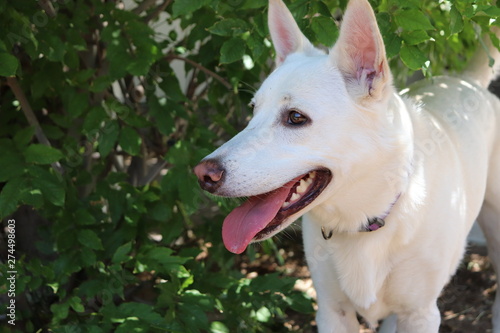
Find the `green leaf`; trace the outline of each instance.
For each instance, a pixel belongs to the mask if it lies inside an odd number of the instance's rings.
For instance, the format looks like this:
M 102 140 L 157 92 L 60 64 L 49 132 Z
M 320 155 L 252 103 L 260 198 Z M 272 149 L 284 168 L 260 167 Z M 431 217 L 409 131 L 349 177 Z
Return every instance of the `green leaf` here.
M 500 16 L 500 8 L 494 5 L 480 5 L 482 6 L 478 6 L 477 11 L 478 12 L 482 11 L 483 12 L 489 16 L 493 18 L 496 18 Z
M 93 279 L 95 280 L 87 280 L 81 283 L 78 288 L 79 290 L 79 295 L 88 297 L 92 297 L 101 292 L 106 288 L 106 284 L 104 280 L 97 280 Z
M 182 202 L 184 207 L 189 214 L 196 212 L 199 207 L 201 191 L 196 190 L 197 184 L 198 182 L 196 177 L 192 173 L 187 175 L 183 180 L 178 183 L 179 198 Z
M 398 35 L 394 33 L 390 33 L 389 35 L 385 36 L 384 41 L 384 42 L 386 49 L 386 53 L 388 58 L 391 58 L 399 54 L 401 48 L 402 40 Z
M 173 255 L 172 256 L 173 250 L 166 248 L 158 247 L 154 248 L 147 252 L 144 259 L 151 265 L 155 266 L 158 270 L 163 272 L 168 273 L 179 270 L 181 265 L 191 259 Z
M 314 1 L 316 2 L 311 2 L 311 6 L 310 10 L 312 10 L 314 14 L 318 14 L 325 17 L 332 17 L 330 10 L 330 9 L 327 4 L 326 5 L 324 1 Z
M 85 134 L 89 134 L 94 137 L 102 122 L 108 117 L 103 107 L 99 105 L 100 106 L 95 106 L 90 109 L 83 121 L 83 130 Z M 88 139 L 93 139 L 93 137 L 92 137 Z
M 102 92 L 111 86 L 112 82 L 109 76 L 107 75 L 103 75 L 105 76 L 100 76 L 93 80 L 89 89 L 89 91 L 94 92 Z
M 43 206 L 44 202 L 44 196 L 40 190 L 38 189 L 33 189 L 29 190 L 23 191 L 22 192 L 19 197 L 20 201 L 24 204 L 32 206 L 35 208 L 39 208 Z
M 175 130 L 175 126 L 174 119 L 171 112 L 168 108 L 170 102 L 168 102 L 166 98 L 159 99 L 155 96 L 152 96 L 149 100 L 150 111 L 151 115 L 155 118 L 155 125 L 161 133 L 168 136 L 172 134 Z
M 71 92 L 66 94 L 67 96 L 66 110 L 70 116 L 74 119 L 78 118 L 88 107 L 88 96 L 87 94 L 79 93 L 75 91 L 71 91 Z
M 245 54 L 246 44 L 241 38 L 233 38 L 223 43 L 220 52 L 221 55 L 220 60 L 220 64 L 226 64 L 234 62 L 242 59 L 243 55 Z
M 96 220 L 95 218 L 88 210 L 84 209 L 79 209 L 75 212 L 74 219 L 75 223 L 79 225 L 90 225 L 94 224 Z
M 391 22 L 394 21 L 392 17 L 389 13 L 385 12 L 381 12 L 376 15 L 377 23 L 382 34 L 386 50 L 387 57 L 391 58 L 398 54 L 400 50 L 401 46 L 402 39 L 393 31 Z
M 101 240 L 94 231 L 93 231 L 89 229 L 86 229 L 78 231 L 77 238 L 80 243 L 81 244 L 92 249 L 97 250 L 102 250 L 103 248 Z
M 330 46 L 334 44 L 338 36 L 339 31 L 333 19 L 323 16 L 318 16 L 313 19 L 311 26 L 312 30 L 314 31 L 319 42 L 326 46 Z
M 218 22 L 207 30 L 213 34 L 223 36 L 236 36 L 242 34 L 248 30 L 248 24 L 244 20 L 232 18 L 230 18 Z
M 109 61 L 109 77 L 110 81 L 123 77 L 127 73 L 127 68 L 134 60 L 130 54 L 129 51 L 130 42 L 124 37 L 120 26 L 112 26 L 110 25 L 103 30 L 103 40 L 108 42 L 107 54 L 107 58 Z
M 69 310 L 69 305 L 70 304 L 66 303 L 61 304 L 55 303 L 50 306 L 51 313 L 52 312 L 54 317 L 53 319 L 58 321 L 67 318 Z
M 76 50 L 71 48 L 67 48 L 64 57 L 63 63 L 69 68 L 77 70 L 79 66 L 79 59 L 80 61 L 78 54 Z
M 78 312 L 84 312 L 85 309 L 82 303 L 81 297 L 73 296 L 68 301 L 69 306 L 75 311 Z
M 262 37 L 261 37 L 257 34 L 250 34 L 250 35 L 246 41 L 248 46 L 252 52 L 253 60 L 257 60 L 264 54 L 267 49 L 264 43 L 264 41 Z
M 151 66 L 154 62 L 155 57 L 156 59 L 156 54 L 158 54 L 158 49 L 155 45 L 151 45 L 149 50 L 137 50 L 137 54 L 135 56 L 126 67 L 127 71 L 132 75 L 137 76 L 146 75 L 149 71 Z
M 425 14 L 419 10 L 415 9 L 407 9 L 398 11 L 393 15 L 397 24 L 405 30 L 411 31 L 416 30 L 433 30 L 434 28 Z
M 12 140 L 2 139 L 0 142 L 0 150 L 2 153 L 2 169 L 0 173 L 0 182 L 4 182 L 22 175 L 25 169 L 25 162 L 23 156 L 16 150 Z M 13 140 L 15 141 L 20 138 L 16 135 Z
M 53 125 L 49 124 L 43 124 L 42 127 L 43 132 L 44 132 L 49 139 L 58 140 L 62 139 L 66 137 L 66 133 L 58 126 Z
M 123 150 L 133 156 L 139 155 L 142 140 L 138 133 L 133 129 L 129 127 L 124 127 L 121 132 L 118 143 L 122 148 Z
M 468 19 L 469 19 L 473 18 L 476 13 L 476 8 L 478 7 L 472 6 L 466 6 L 464 11 L 462 12 L 464 16 Z
M 40 45 L 43 53 L 49 60 L 57 62 L 62 62 L 66 51 L 66 47 L 59 36 L 55 35 L 46 35 L 45 38 Z
M 0 193 L 0 218 L 3 218 L 12 213 L 16 210 L 21 193 L 21 190 L 25 189 L 25 181 L 21 178 L 13 178 L 6 183 L 3 187 Z
M 142 321 L 153 324 L 164 321 L 163 320 L 162 316 L 155 312 L 153 307 L 149 305 L 143 303 L 133 302 L 129 302 L 127 303 L 123 303 L 119 305 L 117 309 L 122 318 L 133 317 L 139 318 Z
M 432 38 L 428 35 L 426 31 L 422 30 L 415 30 L 413 31 L 402 31 L 401 36 L 407 45 L 416 45 L 424 42 L 431 39 L 429 38 Z
M 426 67 L 425 63 L 428 61 L 427 57 L 415 46 L 410 46 L 404 44 L 400 51 L 400 55 L 401 59 L 405 65 L 409 68 L 413 70 L 417 70 Z
M 128 255 L 130 252 L 132 248 L 132 244 L 131 242 L 127 242 L 119 247 L 118 248 L 115 252 L 112 258 L 112 262 L 115 263 L 122 263 L 130 260 L 131 256 Z
M 61 151 L 55 148 L 46 145 L 40 144 L 32 144 L 24 151 L 24 155 L 27 163 L 31 163 L 40 164 L 50 164 L 58 161 L 64 157 Z
M 260 309 L 256 311 L 255 316 L 256 320 L 260 322 L 268 322 L 271 318 L 271 313 L 267 307 L 261 307 Z
M 387 33 L 392 31 L 392 27 L 391 23 L 393 19 L 390 13 L 386 12 L 380 12 L 376 14 L 376 16 L 377 24 L 383 36 L 385 36 Z
M 270 291 L 272 292 L 280 290 L 287 290 L 292 289 L 295 283 L 296 279 L 294 278 L 283 278 L 279 276 L 279 273 L 270 273 L 272 274 L 262 275 L 257 277 L 251 281 L 252 290 L 256 292 L 266 292 Z
M 155 32 L 144 22 L 137 20 L 128 20 L 127 24 L 125 27 L 125 32 L 127 36 L 127 39 L 131 40 L 134 47 L 131 56 L 132 61 L 127 66 L 127 71 L 131 74 L 136 76 L 147 75 L 152 64 L 161 57 L 161 52 L 153 37 Z
M 186 102 L 186 97 L 182 91 L 180 87 L 178 79 L 172 71 L 168 73 L 160 73 L 161 81 L 159 85 L 161 89 L 165 92 L 165 94 L 169 100 L 176 102 Z M 168 108 L 163 110 L 164 113 L 168 112 Z M 154 99 L 156 99 L 156 95 L 155 97 Z
M 0 52 L 0 76 L 15 76 L 19 63 L 18 59 L 14 56 L 8 53 L 4 52 Z
M 75 253 L 72 251 L 66 251 L 60 255 L 57 261 L 54 261 L 53 267 L 57 280 L 63 276 L 68 276 L 75 272 L 76 272 L 82 269 L 78 261 L 79 260 L 75 260 Z M 74 238 L 67 235 L 63 233 L 60 237 L 64 238 L 65 240 L 69 239 L 72 243 L 71 246 L 72 248 L 77 244 L 74 244 Z M 60 293 L 65 288 L 61 288 L 58 293 Z
M 32 175 L 32 182 L 33 188 L 40 190 L 44 196 L 44 198 L 53 204 L 60 207 L 64 206 L 66 194 L 64 184 L 60 179 L 49 171 L 41 167 L 35 166 L 31 166 L 28 170 L 28 174 Z
M 121 121 L 122 120 L 128 125 L 132 127 L 138 128 L 142 128 L 151 126 L 151 123 L 143 116 L 136 113 L 131 110 L 126 114 L 122 116 L 120 116 Z
M 493 32 L 490 32 L 489 36 L 492 43 L 497 49 L 500 48 L 500 40 L 497 35 Z M 492 67 L 494 66 L 495 60 L 490 54 L 488 54 L 489 62 L 489 66 Z
M 451 7 L 450 12 L 450 35 L 452 35 L 458 33 L 462 31 L 464 27 L 464 23 L 462 15 L 457 8 L 455 4 L 454 3 Z
M 160 201 L 156 201 L 148 210 L 149 216 L 153 219 L 157 221 L 163 222 L 168 220 L 171 216 L 172 212 L 170 206 L 166 204 L 167 203 Z
M 84 267 L 92 267 L 96 262 L 97 258 L 94 250 L 93 250 L 88 247 L 82 247 L 78 253 L 79 258 L 78 262 L 83 264 Z
M 185 324 L 190 332 L 197 332 L 201 329 L 206 328 L 209 324 L 207 316 L 205 312 L 198 304 L 194 303 L 181 303 L 178 308 L 179 310 L 179 316 Z
M 314 310 L 311 299 L 310 299 L 303 294 L 299 293 L 294 294 L 290 295 L 287 298 L 287 302 L 289 302 L 292 309 L 300 313 L 314 313 Z
M 211 323 L 210 328 L 210 333 L 228 333 L 230 332 L 227 326 L 223 323 L 218 321 L 215 321 Z
M 114 147 L 117 141 L 119 134 L 119 128 L 118 124 L 114 121 L 109 121 L 101 128 L 99 132 L 98 143 L 98 150 L 102 157 L 106 157 L 111 151 Z
M 201 8 L 211 2 L 210 0 L 175 0 L 175 1 L 172 8 L 173 16 L 175 17 L 184 16 L 193 12 Z

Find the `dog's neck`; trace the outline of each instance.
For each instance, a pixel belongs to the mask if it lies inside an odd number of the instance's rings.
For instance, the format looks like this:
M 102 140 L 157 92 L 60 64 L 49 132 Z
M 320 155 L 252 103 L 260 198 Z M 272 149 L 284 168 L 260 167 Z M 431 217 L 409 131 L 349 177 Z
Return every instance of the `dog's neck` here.
M 388 209 L 383 215 L 374 217 L 367 220 L 367 224 L 360 228 L 358 232 L 372 232 L 378 230 L 384 226 L 385 226 L 385 220 L 390 214 L 392 209 L 398 200 L 401 195 L 399 192 L 394 201 L 390 205 Z M 330 239 L 333 235 L 333 230 L 327 231 L 323 225 L 321 231 L 323 238 L 326 240 Z
M 368 224 L 362 228 L 361 227 L 360 232 L 368 232 L 375 231 L 381 228 L 385 225 L 385 220 L 389 215 L 392 209 L 398 200 L 401 195 L 401 193 L 399 193 L 391 204 L 388 210 L 381 216 L 368 219 Z

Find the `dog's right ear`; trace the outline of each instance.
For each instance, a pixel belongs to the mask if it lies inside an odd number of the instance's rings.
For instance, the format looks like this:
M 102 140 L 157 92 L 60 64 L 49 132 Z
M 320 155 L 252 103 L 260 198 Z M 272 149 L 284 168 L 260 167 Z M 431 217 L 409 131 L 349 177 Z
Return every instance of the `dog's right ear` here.
M 269 2 L 268 23 L 269 29 L 276 53 L 276 62 L 278 66 L 283 63 L 287 56 L 293 53 L 298 52 L 311 53 L 314 51 L 314 47 L 310 42 L 303 34 L 300 30 L 292 15 L 282 0 L 270 0 Z

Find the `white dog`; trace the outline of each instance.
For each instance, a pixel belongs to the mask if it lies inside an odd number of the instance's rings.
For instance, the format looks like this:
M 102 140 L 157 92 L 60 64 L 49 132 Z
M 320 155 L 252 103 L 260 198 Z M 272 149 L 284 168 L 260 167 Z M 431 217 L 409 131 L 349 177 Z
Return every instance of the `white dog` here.
M 476 58 L 474 67 L 463 78 L 441 77 L 415 84 L 401 94 L 395 92 L 382 38 L 372 9 L 366 0 L 351 0 L 345 13 L 338 41 L 328 54 L 314 47 L 300 31 L 282 0 L 269 0 L 269 26 L 277 57 L 277 68 L 263 83 L 253 99 L 254 117 L 243 131 L 204 159 L 194 170 L 205 190 L 217 195 L 250 198 L 225 219 L 222 230 L 224 243 L 230 252 L 242 253 L 249 243 L 269 238 L 303 215 L 303 236 L 307 260 L 318 296 L 317 324 L 321 333 L 359 332 L 358 313 L 375 327 L 378 320 L 390 316 L 391 320 L 384 324 L 386 331 L 429 333 L 438 332 L 441 318 L 435 301 L 455 271 L 463 255 L 468 232 L 477 217 L 489 243 L 489 254 L 497 273 L 500 268 L 500 101 L 485 89 L 493 75 L 485 56 Z M 494 332 L 500 333 L 500 296 L 496 296 L 493 312 Z

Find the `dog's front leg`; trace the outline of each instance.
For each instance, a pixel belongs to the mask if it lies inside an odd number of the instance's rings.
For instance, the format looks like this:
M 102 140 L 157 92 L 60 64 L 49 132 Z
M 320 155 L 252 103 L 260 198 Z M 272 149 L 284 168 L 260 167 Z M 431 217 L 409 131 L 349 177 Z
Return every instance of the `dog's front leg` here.
M 428 307 L 412 310 L 398 314 L 397 332 L 406 333 L 438 333 L 441 320 L 439 310 L 435 303 Z
M 306 256 L 309 268 L 317 295 L 318 311 L 316 315 L 316 320 L 319 333 L 359 333 L 359 323 L 356 316 L 356 312 L 353 306 L 341 288 L 338 281 L 336 270 L 332 261 L 332 256 L 334 249 L 325 238 L 322 234 L 321 229 L 306 215 L 303 220 L 303 236 Z
M 318 295 L 318 311 L 316 315 L 316 320 L 319 333 L 359 333 L 359 323 L 356 316 L 356 313 L 353 309 L 349 310 L 344 310 L 338 307 L 337 304 L 333 305 L 328 303 L 327 301 L 323 302 L 321 295 Z

